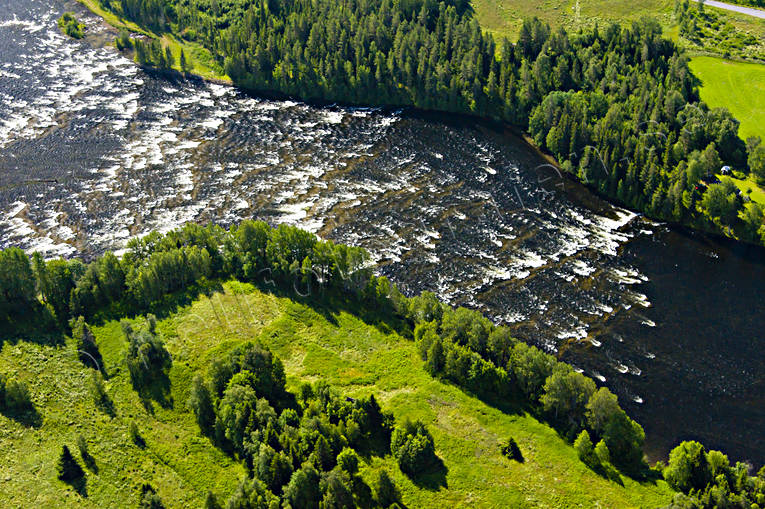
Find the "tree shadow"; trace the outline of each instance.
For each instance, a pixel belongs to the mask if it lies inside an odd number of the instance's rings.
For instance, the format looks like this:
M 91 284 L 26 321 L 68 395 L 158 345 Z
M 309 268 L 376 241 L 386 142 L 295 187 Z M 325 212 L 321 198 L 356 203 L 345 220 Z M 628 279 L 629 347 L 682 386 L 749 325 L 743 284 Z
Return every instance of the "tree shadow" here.
M 223 292 L 222 281 L 217 280 L 205 280 L 196 282 L 183 289 L 165 295 L 159 300 L 147 305 L 128 305 L 123 302 L 113 303 L 107 307 L 99 310 L 88 319 L 88 323 L 92 325 L 102 325 L 107 322 L 127 318 L 133 319 L 148 314 L 154 314 L 159 321 L 177 312 L 182 308 L 190 306 L 196 299 L 203 295 L 210 297 L 217 292 Z
M 0 348 L 5 341 L 12 344 L 21 341 L 43 345 L 60 346 L 65 344 L 65 335 L 49 308 L 38 304 L 32 311 L 12 317 L 0 317 Z
M 274 295 L 283 298 L 288 298 L 293 301 L 307 306 L 334 326 L 338 325 L 336 315 L 344 311 L 360 319 L 367 325 L 374 327 L 384 334 L 396 333 L 408 339 L 412 339 L 412 324 L 407 320 L 397 315 L 389 302 L 370 302 L 353 291 L 335 286 L 329 286 L 317 285 L 316 289 L 303 294 L 294 288 L 294 285 L 286 284 L 266 283 L 257 281 L 251 283 L 261 292 Z
M 172 409 L 174 405 L 174 401 L 171 395 L 171 381 L 166 371 L 154 372 L 151 383 L 145 386 L 134 387 L 139 396 L 142 404 L 149 414 L 154 414 L 154 410 L 152 404 L 154 402 L 164 409 Z
M 96 475 L 99 473 L 99 469 L 95 459 L 90 453 L 86 453 L 81 455 L 84 463 L 86 467 Z
M 0 412 L 4 416 L 21 424 L 26 427 L 35 428 L 35 429 L 41 427 L 42 423 L 42 417 L 35 407 L 33 406 L 22 410 L 13 410 L 7 409 Z
M 87 483 L 86 476 L 82 474 L 82 476 L 70 481 L 62 481 L 69 486 L 83 498 L 88 498 L 87 487 Z
M 103 396 L 99 400 L 95 402 L 95 406 L 101 411 L 107 415 L 111 418 L 114 418 L 116 415 L 116 409 L 112 400 L 107 394 L 103 394 Z
M 414 475 L 410 475 L 409 477 L 416 486 L 433 491 L 437 491 L 443 488 L 447 490 L 448 486 L 446 477 L 448 472 L 448 469 L 441 458 L 436 456 L 432 465 L 427 469 Z

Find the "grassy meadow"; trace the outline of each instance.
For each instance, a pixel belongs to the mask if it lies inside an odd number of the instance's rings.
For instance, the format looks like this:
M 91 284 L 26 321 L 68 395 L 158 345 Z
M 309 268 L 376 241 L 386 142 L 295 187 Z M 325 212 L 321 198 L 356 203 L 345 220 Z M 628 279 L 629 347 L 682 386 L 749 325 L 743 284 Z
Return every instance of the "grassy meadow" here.
M 692 59 L 689 66 L 693 72 L 701 81 L 700 93 L 702 99 L 711 106 L 725 106 L 742 122 L 738 133 L 742 139 L 757 135 L 765 139 L 765 65 L 760 64 L 729 61 L 714 57 L 700 56 Z
M 406 507 L 657 507 L 667 504 L 673 495 L 664 481 L 638 482 L 623 476 L 619 483 L 605 479 L 588 469 L 577 457 L 576 452 L 552 428 L 520 410 L 495 408 L 450 385 L 431 378 L 424 370 L 414 344 L 393 331 L 388 324 L 365 321 L 346 309 L 353 309 L 353 303 L 336 303 L 330 308 L 265 293 L 248 284 L 229 282 L 217 293 L 200 297 L 160 319 L 158 327 L 173 358 L 169 390 L 162 403 L 140 400 L 132 388 L 124 361 L 126 345 L 118 321 L 110 321 L 93 327 L 107 374 L 106 388 L 114 408 L 111 415 L 95 407 L 86 385 L 92 371 L 78 361 L 71 342 L 48 347 L 31 341 L 5 342 L 0 353 L 0 371 L 27 381 L 42 422 L 35 428 L 0 415 L 0 444 L 3 482 L 0 507 L 65 505 L 69 507 L 126 507 L 136 505 L 141 483 L 150 481 L 168 507 L 200 507 L 209 489 L 225 500 L 245 473 L 241 465 L 212 446 L 199 432 L 193 416 L 186 408 L 189 384 L 195 372 L 205 373 L 209 362 L 243 341 L 260 340 L 282 358 L 291 388 L 303 381 L 325 380 L 349 397 L 375 393 L 384 409 L 392 410 L 396 417 L 422 418 L 431 430 L 444 467 L 416 485 L 401 473 L 392 456 L 365 458 L 360 473 L 369 482 L 377 469 L 384 465 L 400 487 Z M 87 468 L 86 497 L 56 479 L 55 464 L 62 445 L 67 443 L 79 459 L 75 443 L 78 434 L 85 435 L 98 470 Z M 511 462 L 499 453 L 500 444 L 512 436 L 519 443 L 526 462 Z M 136 421 L 146 446 L 136 446 L 128 437 L 129 421 Z

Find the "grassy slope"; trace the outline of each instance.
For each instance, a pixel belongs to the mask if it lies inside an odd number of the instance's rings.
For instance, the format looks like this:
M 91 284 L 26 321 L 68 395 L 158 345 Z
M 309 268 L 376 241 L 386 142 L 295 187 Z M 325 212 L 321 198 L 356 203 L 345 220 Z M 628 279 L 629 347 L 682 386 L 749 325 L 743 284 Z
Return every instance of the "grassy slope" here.
M 451 386 L 434 380 L 425 373 L 413 343 L 381 327 L 370 326 L 349 313 L 318 311 L 290 300 L 262 293 L 246 285 L 227 283 L 225 295 L 206 296 L 160 322 L 159 328 L 174 359 L 171 372 L 173 408 L 164 409 L 152 403 L 154 415 L 148 414 L 131 388 L 123 360 L 125 345 L 117 321 L 94 328 L 110 379 L 107 386 L 117 411 L 113 419 L 94 408 L 86 389 L 87 370 L 77 361 L 70 347 L 53 347 L 24 342 L 4 345 L 0 354 L 0 372 L 17 375 L 29 382 L 32 396 L 43 417 L 42 428 L 27 428 L 0 415 L 0 463 L 4 464 L 0 506 L 32 505 L 45 506 L 67 499 L 67 506 L 108 507 L 134 505 L 139 484 L 150 480 L 169 507 L 199 506 L 208 490 L 228 496 L 244 471 L 200 436 L 192 416 L 184 409 L 189 381 L 195 370 L 204 370 L 210 360 L 241 341 L 260 338 L 284 360 L 290 386 L 305 380 L 325 379 L 348 395 L 374 394 L 399 417 L 423 418 L 432 428 L 438 452 L 448 470 L 445 476 L 434 476 L 433 483 L 441 488 L 417 486 L 399 472 L 392 457 L 366 463 L 361 472 L 368 480 L 382 464 L 393 473 L 408 507 L 464 506 L 497 507 L 657 507 L 668 503 L 671 493 L 664 482 L 640 484 L 623 477 L 624 487 L 595 475 L 578 460 L 574 450 L 549 427 L 526 414 L 505 414 Z M 88 499 L 83 499 L 55 479 L 55 460 L 63 442 L 73 446 L 77 433 L 86 435 L 100 472 L 88 472 Z M 523 465 L 508 461 L 499 454 L 499 444 L 512 435 L 518 442 L 527 461 Z M 126 436 L 129 419 L 135 419 L 148 445 L 144 450 L 132 444 Z
M 712 57 L 696 57 L 691 60 L 690 65 L 692 72 L 703 82 L 700 90 L 701 98 L 711 106 L 725 106 L 741 121 L 740 136 L 744 139 L 750 136 L 758 135 L 765 139 L 765 65 L 728 61 Z
M 175 59 L 175 63 L 173 67 L 176 71 L 181 71 L 180 64 L 180 53 L 182 48 L 190 67 L 190 72 L 203 78 L 231 83 L 230 79 L 214 60 L 208 50 L 196 43 L 183 40 L 171 34 L 156 34 L 134 23 L 119 16 L 113 12 L 100 7 L 98 0 L 77 0 L 94 13 L 102 18 L 110 25 L 118 29 L 123 29 L 133 33 L 161 39 L 163 46 L 170 48 Z

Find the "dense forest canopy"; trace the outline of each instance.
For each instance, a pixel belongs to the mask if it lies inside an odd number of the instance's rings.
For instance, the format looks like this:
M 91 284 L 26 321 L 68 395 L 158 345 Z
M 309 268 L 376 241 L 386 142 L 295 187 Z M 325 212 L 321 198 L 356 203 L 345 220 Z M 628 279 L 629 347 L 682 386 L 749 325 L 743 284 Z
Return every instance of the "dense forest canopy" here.
M 561 28 L 555 31 L 536 19 L 524 22 L 516 45 L 483 32 L 466 1 L 406 0 L 300 0 L 285 3 L 275 0 L 125 0 L 106 3 L 155 30 L 169 30 L 207 47 L 237 85 L 251 90 L 283 94 L 304 99 L 381 106 L 412 106 L 425 109 L 468 114 L 504 121 L 530 133 L 537 145 L 553 154 L 565 170 L 612 198 L 659 219 L 675 221 L 757 243 L 765 242 L 763 208 L 714 176 L 726 164 L 765 181 L 765 148 L 754 138 L 745 144 L 738 136 L 738 122 L 726 109 L 709 109 L 698 97 L 696 80 L 688 69 L 688 59 L 674 43 L 664 37 L 656 20 L 644 19 L 629 26 L 615 25 L 572 34 Z

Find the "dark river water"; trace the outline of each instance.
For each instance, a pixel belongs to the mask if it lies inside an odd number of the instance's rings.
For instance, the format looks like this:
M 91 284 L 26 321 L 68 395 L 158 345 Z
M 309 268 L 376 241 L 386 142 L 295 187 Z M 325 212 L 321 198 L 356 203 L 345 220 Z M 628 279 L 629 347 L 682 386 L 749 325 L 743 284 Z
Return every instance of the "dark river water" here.
M 763 348 L 765 271 L 762 251 L 679 231 L 603 202 L 577 184 L 562 178 L 518 138 L 468 119 L 430 115 L 328 107 L 253 98 L 226 86 L 153 77 L 98 41 L 107 36 L 97 20 L 76 4 L 53 0 L 0 0 L 0 244 L 57 256 L 91 256 L 107 249 L 120 250 L 129 238 L 157 229 L 166 231 L 186 221 L 232 223 L 248 217 L 295 224 L 326 238 L 367 248 L 378 263 L 378 271 L 391 277 L 408 293 L 431 290 L 450 303 L 471 306 L 514 328 L 517 336 L 553 352 L 617 392 L 623 405 L 646 429 L 650 457 L 658 459 L 680 440 L 693 438 L 759 466 L 765 461 L 765 352 Z M 85 42 L 65 38 L 56 29 L 56 19 L 67 8 L 82 14 L 92 36 Z

